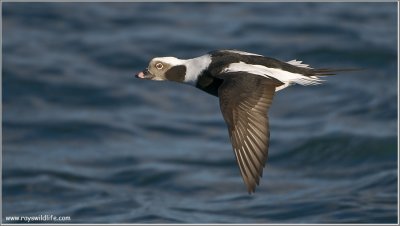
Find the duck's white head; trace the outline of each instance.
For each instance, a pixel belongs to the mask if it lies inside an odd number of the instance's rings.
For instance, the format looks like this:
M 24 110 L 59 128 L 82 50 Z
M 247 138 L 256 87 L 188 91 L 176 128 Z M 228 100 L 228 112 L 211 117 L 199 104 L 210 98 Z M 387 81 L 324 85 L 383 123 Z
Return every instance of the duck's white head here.
M 157 57 L 152 59 L 146 69 L 136 75 L 136 77 L 142 79 L 163 81 L 165 80 L 179 82 L 183 82 L 191 84 L 195 84 L 199 75 L 208 67 L 211 62 L 211 59 L 209 55 L 205 55 L 203 56 L 186 60 L 180 59 L 173 57 Z
M 164 80 L 174 81 L 179 82 L 183 82 L 185 78 L 186 72 L 186 68 L 185 61 L 174 57 L 158 57 L 152 59 L 146 69 L 136 75 L 136 77 L 143 79 L 163 81 Z

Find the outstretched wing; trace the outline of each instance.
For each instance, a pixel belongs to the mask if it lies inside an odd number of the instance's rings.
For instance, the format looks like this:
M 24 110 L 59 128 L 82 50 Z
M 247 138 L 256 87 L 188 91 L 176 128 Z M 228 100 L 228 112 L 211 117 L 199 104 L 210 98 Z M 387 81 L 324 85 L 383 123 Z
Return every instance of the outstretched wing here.
M 275 81 L 255 75 L 244 72 L 236 72 L 234 73 L 228 73 L 218 76 L 225 80 L 220 87 L 218 93 L 220 100 L 220 106 L 224 119 L 227 124 L 232 145 L 240 170 L 243 179 L 247 187 L 249 193 L 254 192 L 256 187 L 259 183 L 268 154 L 269 138 L 268 110 L 272 102 L 273 96 L 275 92 L 275 87 L 281 84 Z

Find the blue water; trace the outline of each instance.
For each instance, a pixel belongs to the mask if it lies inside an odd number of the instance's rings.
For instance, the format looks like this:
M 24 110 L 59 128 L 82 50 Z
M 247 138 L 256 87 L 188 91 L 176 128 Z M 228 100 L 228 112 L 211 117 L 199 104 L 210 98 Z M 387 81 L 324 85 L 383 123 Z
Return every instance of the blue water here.
M 7 216 L 34 216 L 46 214 L 71 217 L 70 223 L 397 223 L 398 166 L 397 101 L 397 3 L 6 3 L 2 3 L 3 24 L 2 97 L 3 110 L 2 127 L 2 161 L 3 223 Z M 253 52 L 288 61 L 296 58 L 316 68 L 364 68 L 362 72 L 342 74 L 327 78 L 323 85 L 311 87 L 293 86 L 277 93 L 270 111 L 271 146 L 270 154 L 261 183 L 253 196 L 247 193 L 236 164 L 225 124 L 219 110 L 218 99 L 191 87 L 175 83 L 137 80 L 133 75 L 147 66 L 149 60 L 155 56 L 197 57 L 211 50 L 228 48 Z

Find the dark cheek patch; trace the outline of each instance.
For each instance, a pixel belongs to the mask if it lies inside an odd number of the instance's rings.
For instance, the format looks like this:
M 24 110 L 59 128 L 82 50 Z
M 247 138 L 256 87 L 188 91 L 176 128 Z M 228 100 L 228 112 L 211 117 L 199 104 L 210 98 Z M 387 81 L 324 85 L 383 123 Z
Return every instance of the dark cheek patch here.
M 166 79 L 171 81 L 182 82 L 184 81 L 186 72 L 186 66 L 182 65 L 178 65 L 180 66 L 175 66 L 170 68 L 165 74 Z

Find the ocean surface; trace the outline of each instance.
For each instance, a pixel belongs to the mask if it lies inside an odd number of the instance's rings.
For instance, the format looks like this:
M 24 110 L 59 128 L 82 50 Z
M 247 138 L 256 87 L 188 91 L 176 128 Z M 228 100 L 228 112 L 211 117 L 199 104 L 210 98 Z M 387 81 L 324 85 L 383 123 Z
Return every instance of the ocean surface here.
M 2 223 L 27 223 L 27 220 L 9 220 L 13 216 L 52 216 L 70 217 L 65 223 L 397 223 L 398 200 L 397 63 L 397 3 L 2 3 Z M 219 107 L 218 99 L 192 87 L 172 82 L 143 81 L 134 78 L 135 73 L 145 68 L 151 58 L 159 56 L 195 57 L 216 49 L 235 49 L 257 53 L 286 61 L 297 59 L 316 68 L 362 68 L 363 71 L 326 77 L 323 85 L 307 87 L 293 86 L 277 93 L 269 113 L 271 136 L 270 153 L 261 183 L 253 195 L 248 194 L 239 172 Z M 61 223 L 43 218 L 40 223 Z

